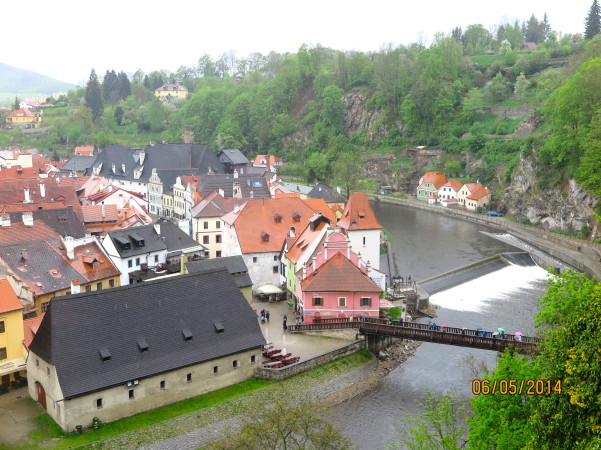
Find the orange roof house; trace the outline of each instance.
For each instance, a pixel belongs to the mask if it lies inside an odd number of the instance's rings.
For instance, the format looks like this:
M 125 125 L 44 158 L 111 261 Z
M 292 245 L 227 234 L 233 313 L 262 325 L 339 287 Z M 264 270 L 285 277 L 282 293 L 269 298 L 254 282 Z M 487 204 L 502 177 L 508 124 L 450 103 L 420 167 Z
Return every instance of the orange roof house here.
M 467 209 L 475 211 L 486 208 L 489 206 L 491 199 L 491 191 L 478 182 L 474 183 L 467 183 L 461 188 L 457 196 L 459 204 L 465 206 Z
M 74 155 L 89 156 L 93 156 L 94 148 L 93 146 L 83 146 L 81 147 L 75 147 Z
M 284 165 L 284 160 L 274 155 L 257 155 L 253 163 L 253 167 L 263 167 L 268 168 L 280 166 Z

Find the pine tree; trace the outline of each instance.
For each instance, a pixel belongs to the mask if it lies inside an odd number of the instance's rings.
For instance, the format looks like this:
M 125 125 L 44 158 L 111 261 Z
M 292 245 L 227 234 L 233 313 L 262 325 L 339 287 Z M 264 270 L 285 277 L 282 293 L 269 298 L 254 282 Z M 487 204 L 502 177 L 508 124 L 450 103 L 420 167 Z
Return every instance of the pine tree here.
M 591 39 L 597 34 L 601 33 L 601 10 L 597 0 L 594 0 L 592 4 L 585 22 L 585 29 L 584 38 L 587 40 Z
M 87 106 L 91 109 L 94 119 L 98 119 L 102 115 L 103 109 L 103 103 L 102 98 L 101 87 L 98 78 L 94 69 L 93 68 L 88 82 L 86 86 L 85 95 L 85 101 Z
M 119 97 L 121 99 L 126 99 L 130 94 L 131 96 L 131 85 L 126 73 L 122 71 L 118 74 Z
M 16 95 L 15 100 L 13 110 L 17 110 L 20 109 L 20 101 L 18 97 Z
M 104 101 L 109 103 L 114 104 L 119 100 L 119 93 L 118 78 L 116 73 L 114 70 L 108 71 L 108 69 L 103 80 L 102 87 Z

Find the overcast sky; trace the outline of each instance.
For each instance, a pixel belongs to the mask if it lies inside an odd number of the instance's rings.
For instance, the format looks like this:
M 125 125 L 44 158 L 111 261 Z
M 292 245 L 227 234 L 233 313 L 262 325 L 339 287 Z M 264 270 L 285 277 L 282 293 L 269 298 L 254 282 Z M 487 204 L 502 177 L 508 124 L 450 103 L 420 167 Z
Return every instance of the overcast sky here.
M 585 19 L 593 0 L 574 0 L 567 2 L 552 0 L 436 0 L 432 1 L 372 0 L 308 0 L 291 2 L 269 0 L 225 1 L 189 0 L 156 1 L 152 0 L 105 0 L 97 2 L 81 0 L 30 0 L 26 2 L 2 1 L 2 27 L 4 41 L 0 51 L 0 62 L 41 73 L 63 81 L 80 84 L 86 82 L 93 67 L 101 77 L 109 69 L 131 73 L 139 68 L 146 72 L 162 69 L 174 71 L 181 65 L 193 65 L 204 52 L 217 58 L 223 51 L 234 50 L 240 58 L 252 52 L 296 52 L 302 43 L 316 44 L 341 50 L 377 51 L 384 44 L 407 44 L 421 40 L 428 45 L 436 32 L 449 33 L 453 27 L 479 23 L 492 30 L 498 24 L 516 19 L 522 22 L 533 14 L 541 21 L 546 11 L 552 29 L 564 33 L 583 33 Z

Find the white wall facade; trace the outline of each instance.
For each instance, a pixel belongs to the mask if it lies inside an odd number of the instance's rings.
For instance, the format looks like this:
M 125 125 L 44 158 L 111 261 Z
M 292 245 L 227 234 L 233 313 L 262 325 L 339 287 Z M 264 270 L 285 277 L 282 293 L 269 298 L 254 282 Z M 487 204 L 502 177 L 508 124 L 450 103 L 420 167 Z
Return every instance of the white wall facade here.
M 162 250 L 155 252 L 150 252 L 126 258 L 121 258 L 108 234 L 103 239 L 102 244 L 106 252 L 112 261 L 121 273 L 120 282 L 122 287 L 130 284 L 130 280 L 129 273 L 136 271 L 141 269 L 141 264 L 147 264 L 148 268 L 153 268 L 157 265 L 166 263 L 167 257 L 167 250 Z M 129 261 L 132 260 L 132 266 L 129 268 Z
M 137 385 L 128 386 L 124 384 L 65 401 L 53 366 L 49 365 L 31 352 L 28 361 L 28 373 L 29 395 L 37 401 L 36 381 L 42 385 L 46 393 L 47 412 L 64 431 L 73 432 L 76 425 L 81 425 L 85 428 L 90 427 L 93 418 L 97 417 L 104 423 L 109 422 L 199 395 L 253 378 L 255 368 L 261 364 L 261 349 L 254 349 L 146 378 L 139 379 Z M 133 398 L 130 398 L 129 390 L 133 390 Z M 102 407 L 97 406 L 100 398 Z
M 369 260 L 370 266 L 378 270 L 380 267 L 380 229 L 375 229 L 373 230 L 354 230 L 348 231 L 348 234 L 352 249 L 355 253 L 360 254 L 361 259 L 367 263 Z

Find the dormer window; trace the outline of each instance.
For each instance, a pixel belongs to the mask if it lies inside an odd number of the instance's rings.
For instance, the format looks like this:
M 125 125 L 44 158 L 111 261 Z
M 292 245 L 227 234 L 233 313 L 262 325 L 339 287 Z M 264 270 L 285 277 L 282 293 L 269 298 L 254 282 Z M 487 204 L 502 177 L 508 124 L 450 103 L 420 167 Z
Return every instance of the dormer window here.
M 358 210 L 358 216 L 361 218 L 365 218 L 365 211 L 363 210 Z
M 182 330 L 182 334 L 185 341 L 191 341 L 193 336 L 191 332 L 188 328 L 183 328 Z
M 130 241 L 126 238 L 123 236 L 118 236 L 114 238 L 116 239 L 115 240 L 123 250 L 129 250 L 131 246 Z
M 145 244 L 144 238 L 139 234 L 137 233 L 133 233 L 128 236 L 132 239 L 133 239 L 138 247 L 143 247 Z
M 277 213 L 274 217 L 274 222 L 278 224 L 282 222 L 282 216 L 278 214 Z
M 224 331 L 224 327 L 221 321 L 215 321 L 214 324 L 215 329 L 217 333 L 223 333 Z
M 140 338 L 137 342 L 139 350 L 143 353 L 149 350 L 149 346 L 147 342 L 144 338 Z
M 301 222 L 300 221 L 301 216 L 297 213 L 293 213 L 292 217 L 293 221 L 299 223 L 297 222 Z
M 106 348 L 103 348 L 99 349 L 100 356 L 103 362 L 109 362 L 111 359 L 111 354 L 108 348 L 104 347 Z
M 270 235 L 264 232 L 262 232 L 260 236 L 261 236 L 262 243 L 263 242 L 269 242 L 269 239 Z

